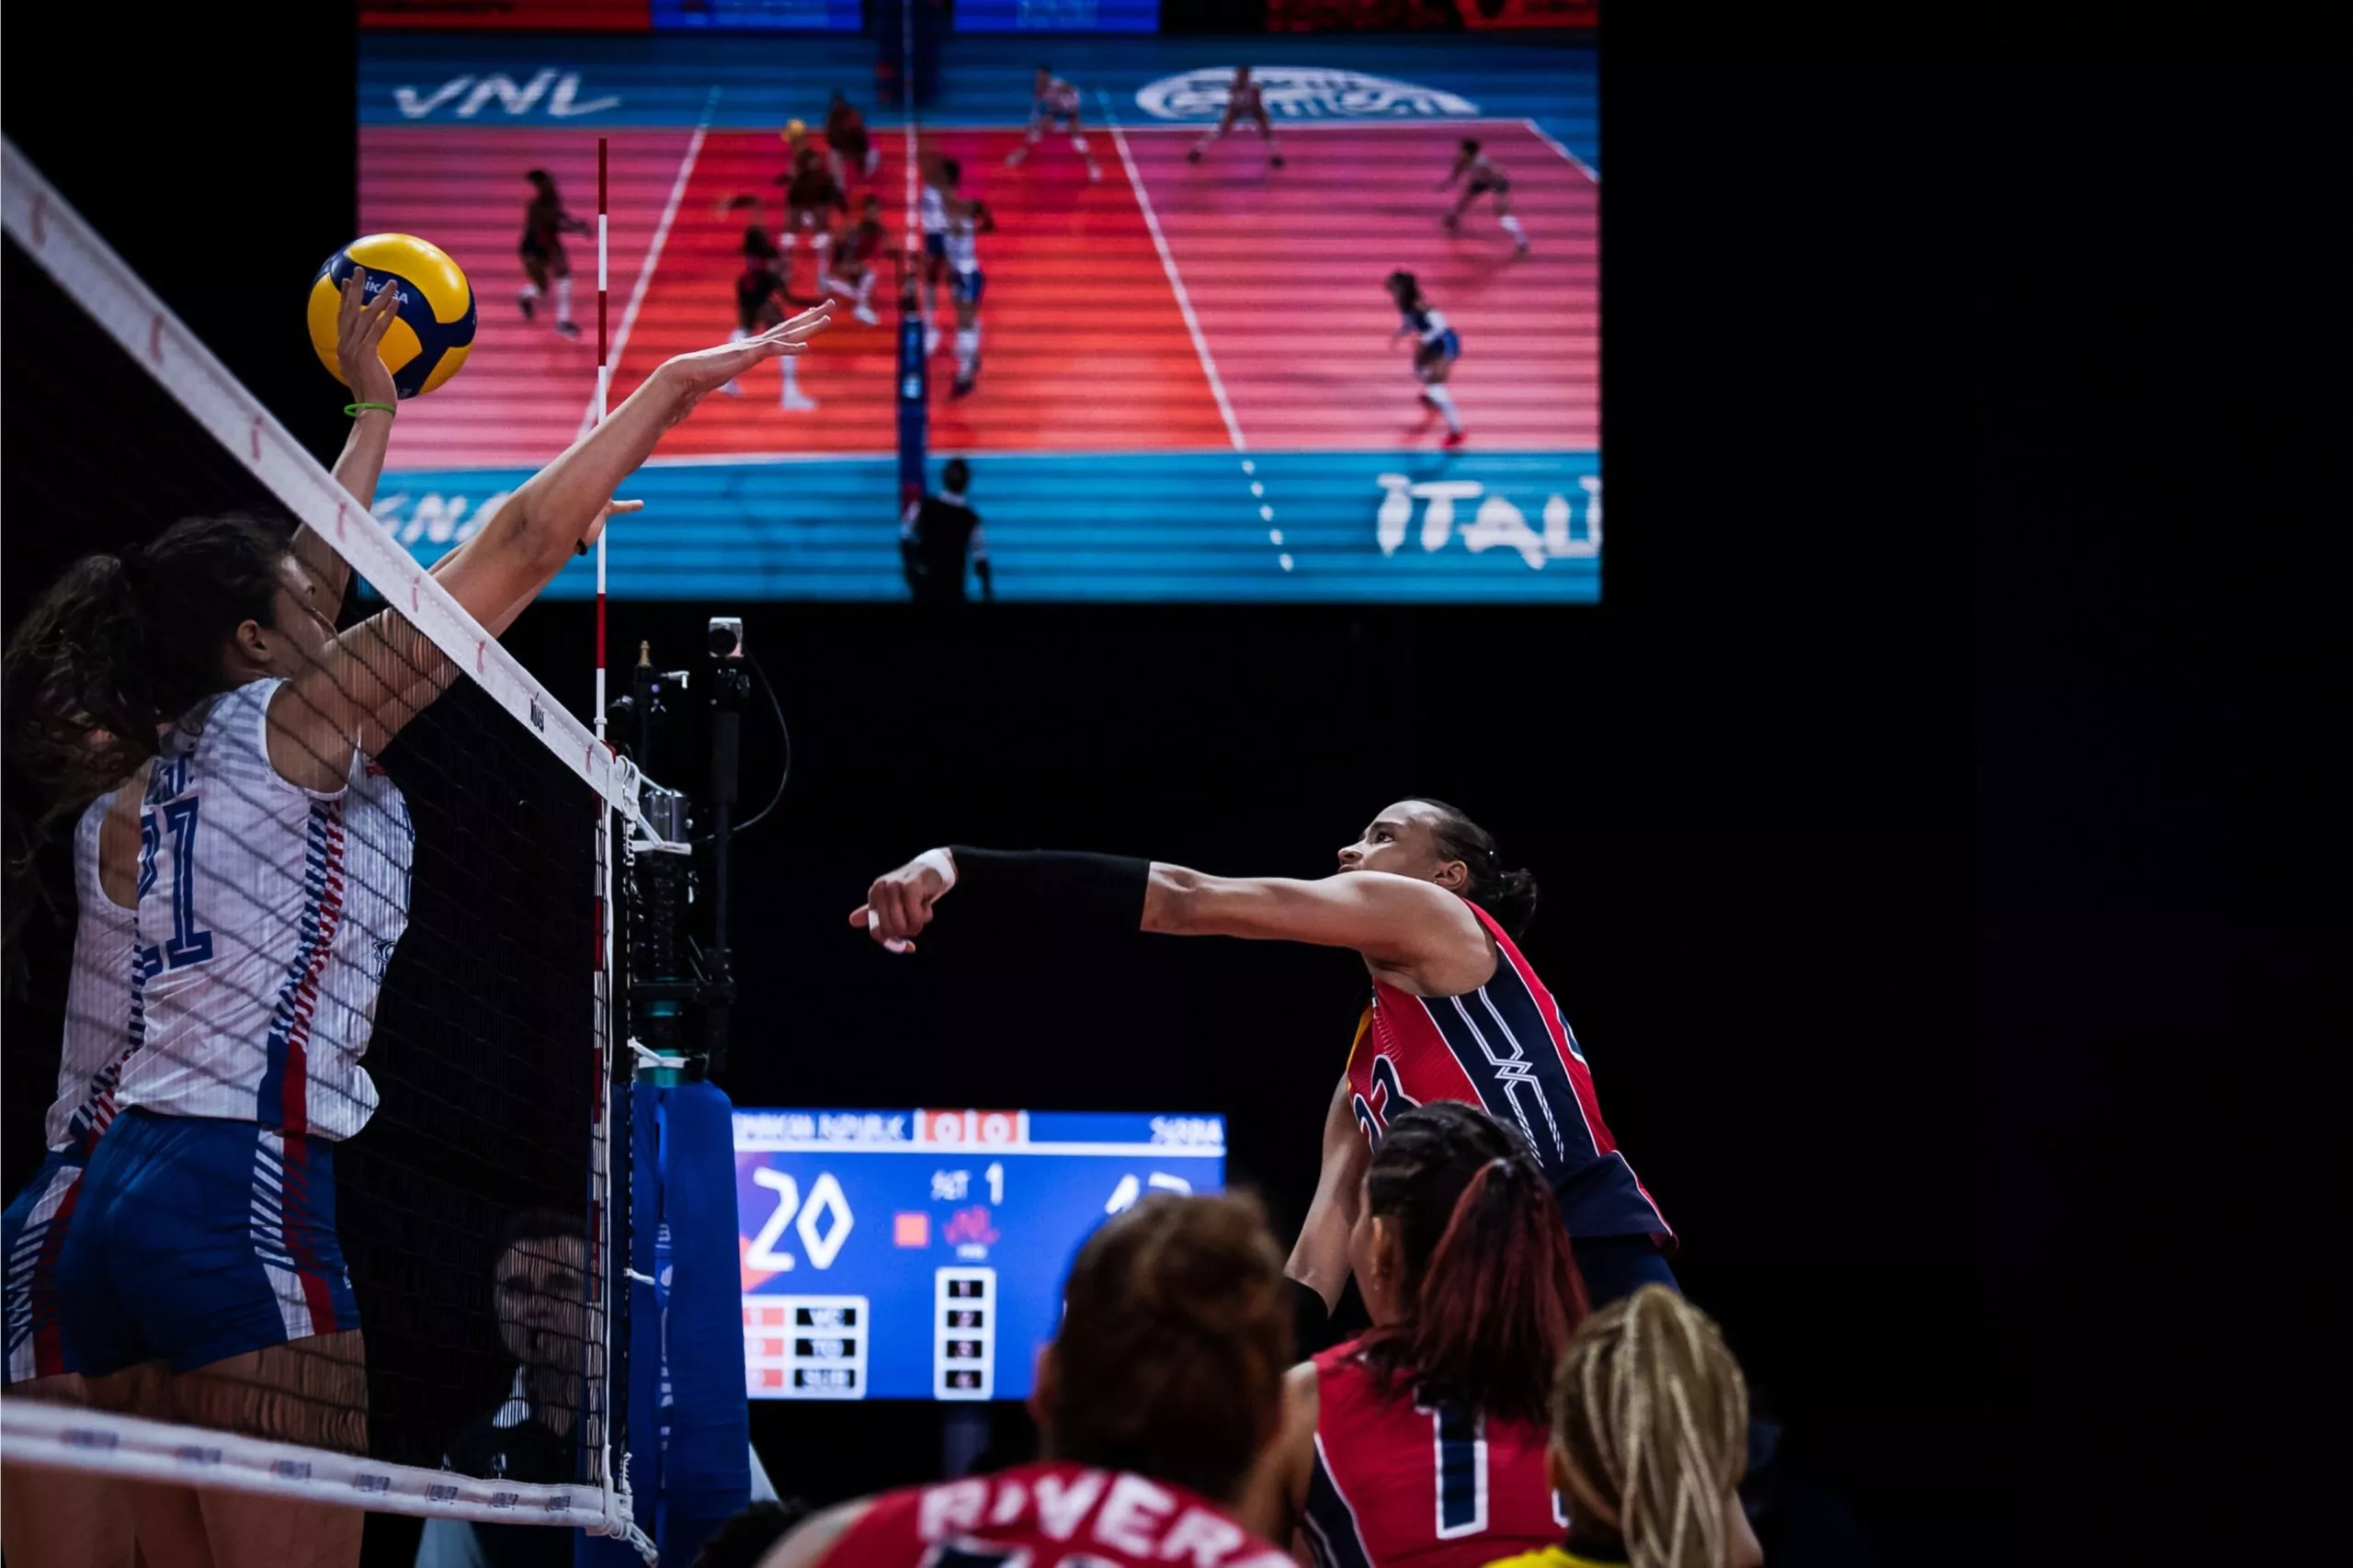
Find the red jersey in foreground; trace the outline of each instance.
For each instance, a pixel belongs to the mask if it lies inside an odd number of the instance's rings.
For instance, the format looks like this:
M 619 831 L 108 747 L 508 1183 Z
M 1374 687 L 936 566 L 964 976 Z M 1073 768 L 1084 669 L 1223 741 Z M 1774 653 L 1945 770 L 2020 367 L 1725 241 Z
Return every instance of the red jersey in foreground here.
M 1175 1485 L 1132 1473 L 1045 1460 L 998 1473 L 884 1494 L 823 1558 L 823 1568 L 1296 1568 L 1286 1552 L 1249 1533 L 1220 1506 Z
M 1503 1556 L 1557 1543 L 1567 1525 L 1545 1474 L 1546 1428 L 1534 1424 L 1491 1421 L 1476 1410 L 1449 1403 L 1422 1405 L 1409 1390 L 1384 1390 L 1361 1359 L 1359 1340 L 1316 1355 L 1318 1402 L 1313 1460 L 1302 1524 L 1319 1568 L 1482 1568 Z

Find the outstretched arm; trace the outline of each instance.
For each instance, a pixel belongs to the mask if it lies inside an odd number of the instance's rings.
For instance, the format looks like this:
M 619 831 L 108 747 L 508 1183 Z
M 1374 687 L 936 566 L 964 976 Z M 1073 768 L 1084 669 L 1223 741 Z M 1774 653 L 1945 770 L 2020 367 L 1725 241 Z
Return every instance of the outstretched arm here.
M 1336 1309 L 1349 1278 L 1348 1237 L 1356 1221 L 1363 1176 L 1370 1151 L 1354 1112 L 1350 1083 L 1345 1076 L 1339 1081 L 1328 1108 L 1323 1136 L 1322 1163 L 1317 1189 L 1285 1268 L 1286 1275 L 1322 1298 L 1327 1314 Z
M 433 575 L 490 635 L 496 636 L 603 525 L 616 487 L 649 456 L 661 437 L 710 392 L 762 359 L 796 352 L 829 324 L 829 307 L 819 307 L 756 337 L 666 361 L 620 408 L 514 493 L 476 533 L 434 566 Z M 288 780 L 314 790 L 340 789 L 355 749 L 374 753 L 454 678 L 454 670 L 427 639 L 398 610 L 385 610 L 345 632 L 271 700 L 269 748 L 272 765 Z
M 1290 941 L 1354 949 L 1376 967 L 1432 982 L 1431 994 L 1453 994 L 1483 983 L 1494 962 L 1483 929 L 1464 902 L 1431 882 L 1376 871 L 1346 872 L 1313 881 L 1284 878 L 1220 878 L 1166 863 L 1067 853 L 1014 853 L 939 847 L 876 881 L 850 920 L 892 951 L 911 950 L 914 937 L 931 923 L 935 904 L 965 875 L 977 882 L 996 920 L 1052 926 L 1121 920 L 1141 932 Z

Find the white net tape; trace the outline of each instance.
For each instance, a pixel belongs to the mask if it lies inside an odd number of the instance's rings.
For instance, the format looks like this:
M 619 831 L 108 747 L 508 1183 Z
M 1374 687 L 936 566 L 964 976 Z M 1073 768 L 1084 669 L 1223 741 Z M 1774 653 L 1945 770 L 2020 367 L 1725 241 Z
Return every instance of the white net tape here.
M 81 219 L 12 142 L 0 142 L 0 189 L 6 232 L 108 334 L 229 451 L 237 456 L 298 521 L 332 542 L 337 553 L 518 722 L 528 725 L 641 834 L 656 838 L 641 813 L 635 767 L 597 740 L 590 727 L 548 698 L 542 687 L 275 418 Z
M 553 699 L 235 379 L 11 143 L 0 139 L 0 211 L 6 232 L 74 301 L 299 520 L 320 536 L 455 665 L 630 824 L 632 837 L 660 842 L 641 811 L 637 771 Z M 0 1453 L 8 1463 L 98 1471 L 129 1478 L 267 1494 L 419 1516 L 570 1527 L 627 1537 L 651 1562 L 654 1549 L 632 1523 L 624 1457 L 603 1452 L 595 1465 L 603 1483 L 544 1484 L 500 1482 L 94 1410 L 9 1398 L 0 1409 Z M 610 1096 L 600 1096 L 594 1162 L 595 1203 L 610 1205 Z M 608 1053 L 608 976 L 598 976 L 595 1026 Z M 617 1325 L 608 1302 L 596 1315 L 608 1336 Z M 590 1391 L 593 1411 L 607 1410 L 602 1390 Z

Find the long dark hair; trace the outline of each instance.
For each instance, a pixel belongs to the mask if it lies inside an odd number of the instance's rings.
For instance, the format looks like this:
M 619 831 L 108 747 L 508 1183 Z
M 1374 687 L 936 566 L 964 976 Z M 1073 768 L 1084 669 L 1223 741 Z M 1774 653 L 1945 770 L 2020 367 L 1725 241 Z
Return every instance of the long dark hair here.
M 1402 1321 L 1373 1331 L 1363 1342 L 1364 1359 L 1384 1386 L 1410 1386 L 1422 1400 L 1459 1400 L 1496 1419 L 1543 1423 L 1554 1369 L 1588 1307 L 1559 1206 L 1524 1142 L 1513 1131 L 1474 1108 L 1454 1102 L 1435 1102 L 1407 1109 L 1391 1121 L 1367 1171 L 1368 1210 L 1397 1227 L 1407 1311 Z
M 1424 797 L 1415 799 L 1441 814 L 1434 833 L 1438 849 L 1444 858 L 1462 860 L 1470 874 L 1462 895 L 1485 909 L 1515 941 L 1526 929 L 1538 907 L 1539 889 L 1533 874 L 1524 869 L 1506 869 L 1501 861 L 1495 838 L 1459 808 L 1444 801 Z
M 1292 1353 L 1292 1299 L 1282 1275 L 1283 1261 L 1258 1201 L 1243 1193 L 1197 1197 L 1154 1194 L 1108 1221 L 1080 1248 L 1065 1287 L 1066 1312 L 1054 1346 L 1059 1372 L 1045 1422 L 1049 1457 L 1135 1472 L 1176 1483 L 1213 1500 L 1232 1501 L 1280 1419 L 1282 1380 Z
M 273 626 L 276 596 L 293 529 L 280 519 L 238 514 L 186 518 L 147 544 L 118 554 L 93 554 L 74 562 L 27 616 L 7 646 L 0 684 L 14 762 L 53 799 L 43 826 L 78 810 L 156 753 L 159 729 L 223 686 L 223 653 L 238 627 L 248 619 Z

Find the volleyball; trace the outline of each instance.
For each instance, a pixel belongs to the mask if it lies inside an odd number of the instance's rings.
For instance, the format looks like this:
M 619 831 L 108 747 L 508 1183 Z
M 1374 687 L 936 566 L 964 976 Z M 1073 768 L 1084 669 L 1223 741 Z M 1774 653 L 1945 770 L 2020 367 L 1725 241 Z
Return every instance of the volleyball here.
M 365 299 L 372 302 L 385 287 L 397 288 L 400 301 L 394 321 L 387 327 L 379 351 L 403 400 L 431 392 L 447 383 L 465 363 L 476 332 L 476 306 L 468 279 L 457 263 L 438 246 L 410 234 L 381 233 L 358 239 L 330 256 L 315 275 L 308 307 L 308 326 L 315 352 L 330 373 L 341 380 L 336 352 L 341 287 L 356 266 L 366 270 Z
M 780 134 L 781 139 L 788 142 L 796 141 L 805 132 L 806 128 L 804 122 L 797 118 L 788 121 Z

